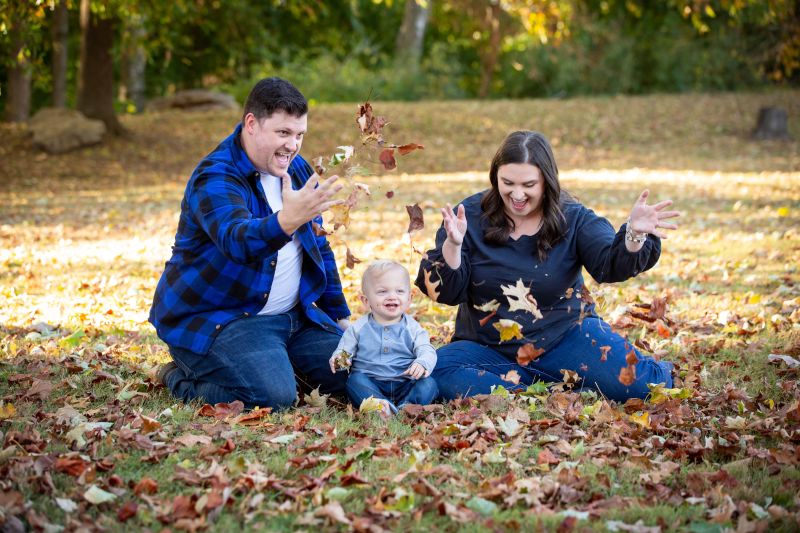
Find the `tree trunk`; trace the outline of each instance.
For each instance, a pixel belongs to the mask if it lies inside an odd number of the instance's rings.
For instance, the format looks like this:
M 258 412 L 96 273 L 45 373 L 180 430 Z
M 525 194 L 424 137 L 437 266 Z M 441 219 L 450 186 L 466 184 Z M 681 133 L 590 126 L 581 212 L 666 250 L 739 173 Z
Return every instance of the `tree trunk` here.
M 53 25 L 52 24 L 53 58 L 52 72 L 53 78 L 53 107 L 60 108 L 66 107 L 67 72 L 68 58 L 68 13 L 66 0 L 58 0 L 55 5 Z
M 396 61 L 405 63 L 414 67 L 418 66 L 422 53 L 425 33 L 427 26 L 432 0 L 406 0 L 403 20 L 396 39 L 395 54 Z
M 501 39 L 500 23 L 501 7 L 499 1 L 493 1 L 486 8 L 485 24 L 488 28 L 490 33 L 488 46 L 482 55 L 482 60 L 481 79 L 479 93 L 479 98 L 486 98 L 489 94 L 493 77 L 500 51 Z
M 146 55 L 144 44 L 146 37 L 146 31 L 143 18 L 139 15 L 131 17 L 126 23 L 128 25 L 127 32 L 129 38 L 125 44 L 123 54 L 123 82 L 120 92 L 120 99 L 132 101 L 138 112 L 144 111 L 145 102 L 145 79 Z
M 110 18 L 104 19 L 90 12 L 90 0 L 81 0 L 80 13 L 81 36 L 80 67 L 78 86 L 77 108 L 87 117 L 101 120 L 106 124 L 108 131 L 116 135 L 122 135 L 125 131 L 117 119 L 114 109 L 114 94 L 113 90 L 114 72 L 111 53 L 114 37 L 114 21 Z
M 25 42 L 24 37 L 26 29 L 21 16 L 18 23 L 13 23 L 10 29 L 11 53 L 14 60 L 8 71 L 8 95 L 6 103 L 5 117 L 8 122 L 23 122 L 29 119 L 31 98 L 31 69 L 29 61 L 25 53 Z

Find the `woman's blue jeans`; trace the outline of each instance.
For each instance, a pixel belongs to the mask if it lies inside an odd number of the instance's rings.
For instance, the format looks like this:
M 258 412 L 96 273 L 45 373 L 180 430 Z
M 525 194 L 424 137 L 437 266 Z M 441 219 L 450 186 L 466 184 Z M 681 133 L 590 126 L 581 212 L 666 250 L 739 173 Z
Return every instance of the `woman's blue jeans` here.
M 298 307 L 286 313 L 277 315 L 259 315 L 238 319 L 228 324 L 218 335 L 207 354 L 203 355 L 171 346 L 170 352 L 178 368 L 168 374 L 165 381 L 174 396 L 185 401 L 200 399 L 211 404 L 241 400 L 249 409 L 257 406 L 278 409 L 291 407 L 296 400 L 298 383 L 308 390 L 320 387 L 320 393 L 344 395 L 346 374 L 331 373 L 328 361 L 342 335 L 338 332 L 328 332 L 306 318 Z
M 443 346 L 437 350 L 438 360 L 432 375 L 437 381 L 442 399 L 448 400 L 463 396 L 490 393 L 492 386 L 501 385 L 508 389 L 515 389 L 538 380 L 553 382 L 564 380 L 560 369 L 567 369 L 576 372 L 581 379 L 575 389 L 595 389 L 611 400 L 624 401 L 630 398 L 644 398 L 649 392 L 648 383 L 664 383 L 666 387 L 673 387 L 672 363 L 644 356 L 601 319 L 587 317 L 579 324 L 574 325 L 559 343 L 527 366 L 521 366 L 490 347 L 471 341 L 459 340 Z M 635 380 L 628 386 L 619 381 L 620 369 L 627 366 L 626 355 L 632 348 L 636 353 L 639 362 L 635 365 Z M 502 378 L 509 370 L 516 370 L 520 377 L 519 386 Z M 603 360 L 603 350 L 607 351 Z
M 346 385 L 347 394 L 352 404 L 356 407 L 360 407 L 362 401 L 371 396 L 375 398 L 388 400 L 395 411 L 402 408 L 405 404 L 414 404 L 427 405 L 434 401 L 439 393 L 437 385 L 434 379 L 430 377 L 421 378 L 417 380 L 406 379 L 395 381 L 374 379 L 361 372 L 351 372 Z

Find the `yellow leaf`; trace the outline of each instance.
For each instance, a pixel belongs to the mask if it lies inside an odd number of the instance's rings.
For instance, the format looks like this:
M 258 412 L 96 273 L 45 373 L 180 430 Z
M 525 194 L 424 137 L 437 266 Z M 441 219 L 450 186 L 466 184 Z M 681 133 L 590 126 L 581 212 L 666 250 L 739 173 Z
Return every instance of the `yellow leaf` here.
M 521 330 L 521 324 L 515 321 L 508 319 L 500 319 L 492 325 L 500 332 L 500 342 L 507 341 L 513 339 L 522 339 L 523 337 Z
M 642 412 L 638 414 L 634 413 L 629 416 L 630 420 L 646 429 L 650 429 L 650 419 L 649 412 Z
M 0 420 L 10 419 L 10 418 L 14 417 L 16 413 L 16 409 L 13 404 L 9 403 L 0 403 Z
M 685 399 L 691 397 L 692 393 L 688 388 L 665 388 L 663 383 L 651 384 L 646 385 L 650 388 L 650 393 L 648 397 L 648 402 L 652 404 L 659 404 L 671 399 Z
M 380 400 L 370 396 L 362 401 L 359 407 L 359 411 L 364 413 L 377 412 L 382 412 L 384 404 Z

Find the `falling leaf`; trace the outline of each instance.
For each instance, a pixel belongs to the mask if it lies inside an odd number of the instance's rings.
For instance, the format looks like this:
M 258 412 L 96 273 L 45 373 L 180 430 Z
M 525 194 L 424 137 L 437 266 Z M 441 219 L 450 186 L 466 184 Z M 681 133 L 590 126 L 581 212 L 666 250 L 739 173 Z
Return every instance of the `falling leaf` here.
M 626 353 L 626 362 L 627 364 L 632 366 L 637 364 L 639 360 L 635 351 L 635 350 L 632 349 Z
M 354 268 L 355 264 L 363 262 L 360 259 L 356 258 L 352 253 L 348 246 L 346 249 L 346 264 L 347 268 L 352 269 Z
M 608 345 L 604 345 L 606 346 L 600 346 L 601 356 L 600 360 L 602 361 L 600 362 L 606 362 L 608 354 L 612 348 Z
M 407 232 L 409 234 L 424 228 L 423 212 L 417 203 L 413 205 L 407 205 L 406 209 L 409 216 L 410 220 Z
M 424 285 L 425 283 L 426 293 L 434 302 L 438 302 L 439 297 L 440 293 L 437 288 L 441 283 L 441 278 L 434 283 L 431 278 L 432 278 L 431 270 L 423 269 Z
M 323 176 L 327 169 L 324 165 L 324 158 L 321 156 L 312 159 L 312 165 L 315 171 L 319 176 Z
M 345 163 L 351 158 L 354 152 L 354 146 L 339 146 L 336 148 L 340 151 L 331 156 L 329 163 L 332 166 L 334 166 Z
M 389 148 L 385 148 L 380 152 L 379 156 L 379 160 L 383 165 L 386 170 L 391 170 L 395 169 L 397 165 L 394 155 L 394 149 Z
M 112 501 L 117 498 L 117 496 L 100 488 L 95 485 L 91 485 L 84 493 L 83 498 L 90 503 L 97 505 Z
M 418 149 L 424 149 L 424 146 L 419 144 L 413 143 L 402 145 L 398 147 L 398 151 L 400 155 L 405 155 L 414 151 Z
M 574 288 L 570 287 L 566 289 L 565 296 L 568 299 L 572 298 L 574 292 Z
M 474 305 L 475 309 L 485 312 L 489 312 L 490 314 L 483 318 L 479 320 L 479 325 L 483 327 L 495 316 L 500 306 L 499 302 L 494 299 L 482 305 Z
M 487 312 L 492 312 L 497 310 L 500 306 L 499 302 L 494 299 L 482 305 L 474 305 L 474 308 L 480 311 Z
M 323 227 L 316 222 L 312 222 L 312 229 L 315 235 L 319 237 L 321 236 L 325 236 L 330 235 L 330 233 L 326 231 Z
M 670 338 L 672 335 L 672 331 L 667 327 L 660 321 L 659 320 L 656 324 L 656 330 L 659 335 L 663 338 Z
M 515 321 L 508 319 L 500 319 L 492 325 L 500 332 L 500 342 L 507 341 L 513 339 L 522 339 L 523 335 L 521 331 L 521 324 Z
M 574 385 L 580 382 L 582 378 L 574 371 L 567 369 L 560 369 L 563 378 L 563 382 L 568 385 Z
M 519 384 L 521 377 L 517 371 L 512 369 L 505 374 L 499 375 L 502 380 L 510 382 L 516 385 Z
M 385 193 L 385 197 L 388 199 L 389 199 L 393 198 L 395 194 L 394 191 L 390 190 Z
M 519 310 L 529 312 L 534 315 L 535 318 L 540 319 L 544 317 L 539 310 L 535 298 L 530 294 L 529 290 L 523 283 L 520 278 L 515 285 L 501 285 L 502 293 L 507 297 L 509 304 L 509 311 Z
M 485 327 L 488 322 L 494 317 L 496 316 L 497 312 L 496 310 L 495 310 L 485 317 L 479 320 L 479 323 L 480 327 Z
M 629 386 L 633 384 L 636 378 L 636 367 L 634 366 L 621 367 L 618 379 L 619 382 L 626 386 Z
M 527 366 L 530 362 L 539 358 L 545 351 L 544 349 L 535 347 L 533 343 L 527 343 L 520 346 L 517 352 L 516 359 L 517 363 L 522 366 Z
M 338 228 L 344 226 L 346 229 L 350 223 L 350 205 L 342 204 L 332 206 L 329 210 L 333 215 L 331 222 L 334 227 L 334 231 L 338 230 Z

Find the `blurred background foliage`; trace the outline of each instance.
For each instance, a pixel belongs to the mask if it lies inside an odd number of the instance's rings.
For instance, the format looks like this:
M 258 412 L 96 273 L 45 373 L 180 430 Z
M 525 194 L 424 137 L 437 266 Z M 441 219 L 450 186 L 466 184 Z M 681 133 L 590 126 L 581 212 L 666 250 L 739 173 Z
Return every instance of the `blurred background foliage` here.
M 66 76 L 66 106 L 76 104 L 82 40 L 81 9 L 88 9 L 93 20 L 113 21 L 114 106 L 117 112 L 134 112 L 144 100 L 189 88 L 214 88 L 233 94 L 241 103 L 257 78 L 274 75 L 288 78 L 315 101 L 403 100 L 485 98 L 567 97 L 572 95 L 750 89 L 772 85 L 797 85 L 800 75 L 800 25 L 796 0 L 273 0 L 0 0 L 0 106 L 7 107 L 12 76 L 22 69 L 30 82 L 30 112 L 52 103 L 55 78 Z M 60 6 L 68 20 L 66 73 L 58 74 L 54 68 L 55 14 Z M 133 97 L 131 87 L 144 94 Z M 138 71 L 130 67 L 140 58 Z

